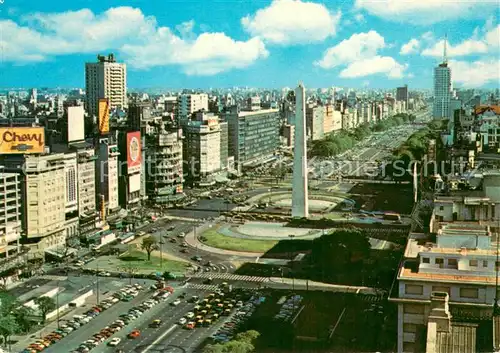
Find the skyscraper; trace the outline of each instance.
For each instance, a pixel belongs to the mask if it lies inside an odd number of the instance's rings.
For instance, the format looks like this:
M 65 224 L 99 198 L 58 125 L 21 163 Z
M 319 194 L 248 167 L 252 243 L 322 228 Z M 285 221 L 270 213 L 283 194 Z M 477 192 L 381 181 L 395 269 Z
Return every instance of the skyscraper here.
M 397 87 L 396 97 L 396 101 L 401 101 L 405 103 L 405 109 L 408 109 L 408 102 L 409 98 L 408 89 L 408 85 L 406 85 L 402 87 Z
M 443 62 L 438 65 L 434 70 L 434 94 L 433 117 L 436 118 L 450 118 L 450 104 L 452 93 L 451 74 L 451 70 L 448 66 L 446 51 L 447 39 L 445 36 L 443 58 Z
M 94 63 L 86 63 L 85 69 L 86 85 L 86 111 L 92 116 L 97 116 L 99 99 L 107 98 L 110 104 L 110 108 L 127 107 L 127 83 L 126 64 L 122 63 L 117 63 L 113 54 L 109 54 L 107 57 L 98 54 L 98 62 Z

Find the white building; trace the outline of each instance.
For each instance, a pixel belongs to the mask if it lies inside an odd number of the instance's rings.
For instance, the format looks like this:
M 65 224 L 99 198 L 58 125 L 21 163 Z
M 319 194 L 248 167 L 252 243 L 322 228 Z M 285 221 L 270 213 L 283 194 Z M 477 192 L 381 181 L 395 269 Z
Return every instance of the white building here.
M 77 198 L 78 200 L 78 214 L 80 219 L 79 224 L 80 228 L 79 231 L 80 235 L 85 235 L 85 233 L 93 231 L 96 225 L 96 169 L 95 164 L 97 157 L 93 149 L 86 147 L 77 149 L 77 170 L 78 192 Z
M 186 122 L 183 127 L 183 132 L 185 139 L 183 143 L 184 172 L 195 180 L 201 180 L 208 181 L 214 177 L 216 172 L 221 171 L 221 127 L 219 123 L 219 117 L 211 113 L 197 112 L 195 120 Z
M 78 188 L 77 165 L 77 155 L 73 152 L 64 153 L 65 181 L 65 218 L 66 222 L 65 226 L 66 232 L 66 239 L 69 239 L 78 236 Z
M 10 173 L 4 172 L 4 168 L 0 166 L 0 257 L 9 257 L 9 250 L 12 254 L 12 250 L 19 251 L 19 242 L 21 235 L 21 212 L 22 208 L 21 201 L 21 184 L 19 175 L 15 173 Z
M 432 347 L 444 343 L 437 337 L 444 332 L 450 333 L 461 330 L 463 338 L 458 334 L 449 337 L 449 345 L 456 348 L 448 351 L 476 352 L 476 330 L 479 324 L 491 316 L 496 293 L 496 263 L 500 230 L 498 226 L 500 206 L 500 173 L 490 173 L 483 176 L 483 190 L 452 192 L 452 195 L 436 197 L 430 227 L 432 235 L 411 233 L 397 277 L 398 281 L 389 299 L 398 305 L 398 352 L 446 352 Z M 444 331 L 433 327 L 435 292 L 446 293 L 449 309 L 449 319 L 453 318 L 456 327 Z M 457 323 L 461 321 L 468 321 L 467 327 Z M 467 344 L 466 348 L 460 348 L 460 344 Z
M 98 116 L 98 105 L 99 99 L 105 98 L 109 99 L 110 109 L 121 107 L 121 108 L 127 108 L 127 75 L 126 64 L 116 62 L 114 55 L 110 54 L 107 58 L 98 54 L 98 62 L 94 63 L 86 63 L 85 69 L 86 89 L 86 111 L 92 116 Z
M 178 111 L 177 116 L 180 121 L 186 120 L 190 117 L 192 113 L 202 110 L 208 111 L 208 95 L 203 93 L 201 94 L 183 94 L 179 96 L 177 106 Z

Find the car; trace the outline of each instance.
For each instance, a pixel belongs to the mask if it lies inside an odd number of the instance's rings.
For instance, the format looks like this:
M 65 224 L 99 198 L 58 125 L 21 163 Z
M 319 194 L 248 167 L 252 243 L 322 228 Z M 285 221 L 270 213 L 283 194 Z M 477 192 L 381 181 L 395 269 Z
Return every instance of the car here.
M 187 248 L 183 248 L 179 250 L 181 251 L 180 252 L 185 254 L 189 253 L 189 250 Z
M 177 237 L 182 238 L 186 237 L 185 236 L 185 234 L 186 233 L 182 232 L 178 234 Z
M 167 228 L 168 231 L 172 231 L 175 230 L 176 227 L 173 225 Z
M 112 346 L 113 347 L 118 345 L 121 341 L 121 339 L 117 337 L 113 338 L 112 338 L 110 342 L 108 342 L 108 346 Z
M 174 238 L 171 238 L 169 241 L 172 243 L 176 243 L 178 241 Z
M 186 329 L 190 330 L 194 329 L 195 325 L 195 323 L 193 322 L 189 322 L 183 327 Z
M 162 322 L 160 319 L 155 319 L 155 321 L 154 319 L 150 325 L 150 327 L 155 328 L 161 327 L 160 326 Z
M 174 300 L 171 304 L 172 306 L 176 306 L 180 304 L 181 302 L 181 300 L 179 299 Z
M 141 334 L 139 330 L 136 329 L 132 331 L 128 334 L 128 338 L 133 339 L 140 337 Z
M 187 319 L 183 317 L 184 318 L 180 318 L 178 322 L 180 325 L 185 325 L 187 321 Z
M 194 317 L 195 316 L 194 312 L 188 312 L 185 316 L 185 317 L 190 319 Z

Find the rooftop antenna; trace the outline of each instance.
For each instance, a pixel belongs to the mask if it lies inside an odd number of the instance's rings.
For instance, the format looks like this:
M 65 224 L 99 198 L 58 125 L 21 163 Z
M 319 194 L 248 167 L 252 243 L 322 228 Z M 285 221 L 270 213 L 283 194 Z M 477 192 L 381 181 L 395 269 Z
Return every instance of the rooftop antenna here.
M 447 31 L 445 34 L 444 44 L 443 53 L 443 63 L 446 64 L 447 64 L 448 61 L 447 56 Z

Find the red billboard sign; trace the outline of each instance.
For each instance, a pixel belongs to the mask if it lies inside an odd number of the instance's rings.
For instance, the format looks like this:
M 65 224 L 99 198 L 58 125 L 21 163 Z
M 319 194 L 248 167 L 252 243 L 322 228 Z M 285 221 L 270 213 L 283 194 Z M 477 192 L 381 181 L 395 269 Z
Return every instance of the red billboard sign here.
M 127 134 L 127 159 L 128 169 L 130 173 L 136 170 L 140 170 L 142 159 L 141 143 L 141 139 L 140 132 L 131 132 Z

